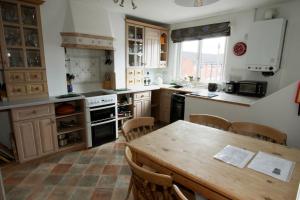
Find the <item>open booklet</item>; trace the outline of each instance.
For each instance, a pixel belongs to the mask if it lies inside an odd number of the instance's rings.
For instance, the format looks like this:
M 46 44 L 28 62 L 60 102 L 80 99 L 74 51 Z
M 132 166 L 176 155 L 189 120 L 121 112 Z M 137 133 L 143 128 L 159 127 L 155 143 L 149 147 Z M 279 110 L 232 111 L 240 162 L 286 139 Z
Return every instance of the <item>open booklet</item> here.
M 284 181 L 288 182 L 290 179 L 294 169 L 295 163 L 295 162 L 281 158 L 281 157 L 270 154 L 263 152 L 258 152 L 257 154 L 247 167 L 249 168 L 259 172 L 263 173 L 278 179 Z
M 213 157 L 224 162 L 240 168 L 244 168 L 247 164 L 252 158 L 255 154 L 255 153 L 244 149 L 229 145 L 228 145 Z

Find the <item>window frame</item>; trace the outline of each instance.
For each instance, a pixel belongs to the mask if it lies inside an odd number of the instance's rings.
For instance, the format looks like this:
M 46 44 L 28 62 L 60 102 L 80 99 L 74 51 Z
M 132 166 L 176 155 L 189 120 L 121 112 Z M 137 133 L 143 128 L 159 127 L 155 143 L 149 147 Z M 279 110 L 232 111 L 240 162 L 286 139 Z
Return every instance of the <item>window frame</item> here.
M 227 68 L 226 70 L 226 65 L 228 49 L 229 37 L 227 36 L 222 36 L 225 37 L 224 56 L 223 64 L 222 69 L 221 79 L 219 80 L 206 80 L 200 79 L 199 83 L 206 84 L 212 81 L 218 83 L 224 82 L 226 78 Z M 181 80 L 185 77 L 182 77 L 182 54 L 183 50 L 182 45 L 182 41 L 181 43 L 177 43 L 177 53 L 178 59 L 177 63 L 176 78 L 177 80 Z M 200 74 L 201 63 L 202 49 L 202 40 L 191 40 L 193 41 L 197 41 L 198 43 L 197 63 L 196 66 L 197 66 L 196 71 L 196 79 L 197 77 L 201 77 Z M 206 38 L 209 39 L 211 38 Z

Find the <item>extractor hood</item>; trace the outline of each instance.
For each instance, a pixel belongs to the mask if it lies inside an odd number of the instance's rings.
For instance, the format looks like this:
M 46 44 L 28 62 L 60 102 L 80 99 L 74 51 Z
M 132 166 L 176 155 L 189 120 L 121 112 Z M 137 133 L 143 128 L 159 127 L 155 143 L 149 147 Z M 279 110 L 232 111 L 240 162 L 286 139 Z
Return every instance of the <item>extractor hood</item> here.
M 113 41 L 111 23 L 110 16 L 108 12 L 102 7 L 100 2 L 96 1 L 91 1 L 87 4 L 86 1 L 78 0 L 68 0 L 68 6 L 66 10 L 66 14 L 63 31 L 61 34 L 62 38 L 62 46 L 66 48 L 77 48 L 96 49 L 113 50 Z

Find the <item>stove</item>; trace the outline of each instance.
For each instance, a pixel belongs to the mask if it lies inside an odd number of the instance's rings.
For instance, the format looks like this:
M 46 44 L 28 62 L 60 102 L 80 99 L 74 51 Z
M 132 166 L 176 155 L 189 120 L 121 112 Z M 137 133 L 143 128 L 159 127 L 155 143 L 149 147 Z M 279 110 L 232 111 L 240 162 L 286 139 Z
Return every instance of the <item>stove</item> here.
M 115 140 L 118 136 L 117 108 L 117 95 L 101 91 L 97 92 L 83 93 L 85 97 L 86 116 L 88 132 L 87 135 L 87 147 L 95 147 Z

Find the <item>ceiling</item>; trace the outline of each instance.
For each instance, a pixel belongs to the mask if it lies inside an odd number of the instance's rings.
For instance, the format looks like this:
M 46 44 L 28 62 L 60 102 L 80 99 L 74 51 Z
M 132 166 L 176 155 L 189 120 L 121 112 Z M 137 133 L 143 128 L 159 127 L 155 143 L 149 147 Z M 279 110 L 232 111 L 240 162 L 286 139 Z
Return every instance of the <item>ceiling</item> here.
M 231 12 L 235 12 L 247 9 L 255 8 L 266 5 L 281 2 L 286 2 L 290 0 L 220 0 L 213 4 L 202 7 L 185 7 L 179 6 L 175 4 L 174 0 L 134 0 L 138 8 L 134 10 L 132 9 L 130 0 L 125 0 L 125 5 L 123 8 L 113 2 L 113 0 L 93 0 L 98 1 L 103 5 L 103 7 L 111 11 L 116 12 L 122 13 L 133 16 L 163 23 L 171 24 L 180 22 L 208 17 Z

